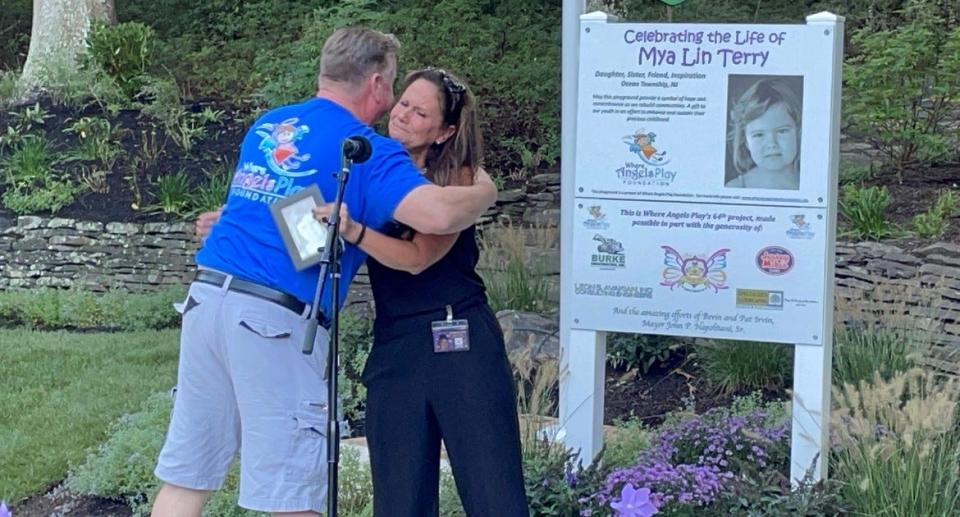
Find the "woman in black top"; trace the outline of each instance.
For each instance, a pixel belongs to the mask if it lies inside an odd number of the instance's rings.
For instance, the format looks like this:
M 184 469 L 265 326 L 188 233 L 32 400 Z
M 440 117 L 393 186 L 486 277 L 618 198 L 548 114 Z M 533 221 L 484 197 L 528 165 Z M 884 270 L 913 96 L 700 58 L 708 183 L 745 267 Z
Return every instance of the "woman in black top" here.
M 440 442 L 444 443 L 467 516 L 511 517 L 528 515 L 523 476 L 513 379 L 499 325 L 487 302 L 483 281 L 475 271 L 479 255 L 473 226 L 457 235 L 423 235 L 397 224 L 384 235 L 351 220 L 345 207 L 341 212 L 343 239 L 360 247 L 370 255 L 367 262 L 375 302 L 374 345 L 361 378 L 368 390 L 365 426 L 370 452 L 376 516 L 405 517 L 438 515 Z M 485 174 L 480 167 L 482 146 L 473 94 L 459 79 L 440 69 L 425 69 L 409 74 L 404 91 L 390 115 L 390 136 L 402 142 L 428 178 L 438 185 L 471 184 L 476 174 Z M 315 210 L 318 219 L 328 216 L 329 205 Z

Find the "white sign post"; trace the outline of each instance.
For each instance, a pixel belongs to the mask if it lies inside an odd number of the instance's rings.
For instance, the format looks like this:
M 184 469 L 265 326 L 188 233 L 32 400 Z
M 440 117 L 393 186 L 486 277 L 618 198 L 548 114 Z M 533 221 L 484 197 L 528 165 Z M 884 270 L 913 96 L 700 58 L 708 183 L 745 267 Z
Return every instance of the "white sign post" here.
M 833 266 L 839 148 L 840 70 L 842 62 L 843 19 L 827 12 L 809 16 L 805 25 L 623 24 L 603 12 L 582 15 L 578 26 L 571 19 L 582 3 L 567 1 L 564 10 L 562 213 L 561 370 L 560 414 L 565 440 L 589 461 L 602 447 L 605 336 L 598 330 L 795 344 L 791 476 L 798 481 L 811 467 L 815 479 L 825 478 L 828 437 L 833 299 Z

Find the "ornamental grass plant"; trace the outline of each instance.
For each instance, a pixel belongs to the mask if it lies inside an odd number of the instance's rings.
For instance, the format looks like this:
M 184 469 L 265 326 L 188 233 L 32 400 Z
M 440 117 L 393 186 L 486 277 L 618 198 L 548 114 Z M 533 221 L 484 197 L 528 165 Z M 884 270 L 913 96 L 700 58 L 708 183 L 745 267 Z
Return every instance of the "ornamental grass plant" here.
M 960 432 L 957 425 L 957 406 L 960 399 L 960 379 L 945 377 L 917 367 L 885 379 L 878 372 L 873 379 L 835 387 L 833 393 L 835 407 L 831 417 L 834 443 L 832 457 L 833 475 L 842 482 L 842 495 L 857 515 L 882 515 L 912 517 L 960 515 Z

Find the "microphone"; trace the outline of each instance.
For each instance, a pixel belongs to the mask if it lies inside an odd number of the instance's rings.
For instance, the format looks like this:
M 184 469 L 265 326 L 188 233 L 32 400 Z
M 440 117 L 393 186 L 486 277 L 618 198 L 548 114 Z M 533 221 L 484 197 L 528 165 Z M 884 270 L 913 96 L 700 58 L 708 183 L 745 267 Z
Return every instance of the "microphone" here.
M 344 157 L 356 164 L 362 163 L 368 160 L 372 153 L 372 148 L 369 140 L 365 137 L 357 135 L 342 140 L 342 152 Z

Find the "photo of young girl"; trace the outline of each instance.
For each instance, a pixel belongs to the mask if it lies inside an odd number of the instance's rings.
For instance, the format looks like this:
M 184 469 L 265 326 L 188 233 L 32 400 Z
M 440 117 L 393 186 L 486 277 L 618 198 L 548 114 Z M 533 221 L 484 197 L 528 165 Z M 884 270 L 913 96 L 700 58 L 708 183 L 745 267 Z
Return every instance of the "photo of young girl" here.
M 732 99 L 729 114 L 730 127 L 729 132 L 725 186 L 735 188 L 798 190 L 800 184 L 801 127 L 802 101 L 802 76 L 758 76 L 730 75 L 728 85 L 728 93 Z M 749 85 L 739 96 L 734 93 Z

